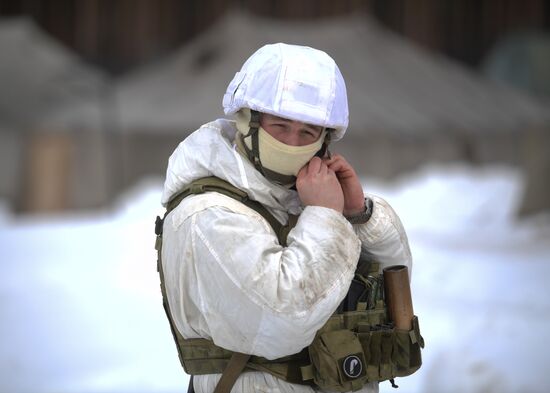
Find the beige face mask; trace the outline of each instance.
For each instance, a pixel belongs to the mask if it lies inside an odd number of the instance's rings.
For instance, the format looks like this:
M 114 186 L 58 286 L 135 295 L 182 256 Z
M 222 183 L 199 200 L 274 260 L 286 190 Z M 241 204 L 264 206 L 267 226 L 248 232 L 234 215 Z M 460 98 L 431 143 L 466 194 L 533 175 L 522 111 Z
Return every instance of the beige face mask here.
M 301 146 L 293 146 L 282 143 L 272 136 L 260 126 L 258 131 L 259 155 L 263 167 L 282 175 L 289 176 L 296 176 L 299 171 L 321 148 L 327 131 L 323 130 L 318 140 L 312 144 Z M 236 115 L 236 125 L 238 130 L 242 135 L 246 135 L 249 131 L 250 111 L 248 108 L 244 108 Z M 237 144 L 240 150 L 244 152 L 242 144 L 243 139 L 248 149 L 252 149 L 252 145 L 251 138 L 237 138 Z

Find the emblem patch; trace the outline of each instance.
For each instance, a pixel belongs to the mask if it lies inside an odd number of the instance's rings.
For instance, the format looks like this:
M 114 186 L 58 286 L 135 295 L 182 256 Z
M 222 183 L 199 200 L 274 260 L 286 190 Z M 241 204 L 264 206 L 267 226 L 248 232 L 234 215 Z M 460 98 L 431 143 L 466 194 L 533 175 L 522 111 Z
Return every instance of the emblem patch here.
M 362 373 L 363 369 L 363 365 L 361 360 L 358 356 L 354 355 L 350 355 L 344 359 L 342 363 L 342 367 L 344 374 L 348 377 L 352 379 L 358 378 Z

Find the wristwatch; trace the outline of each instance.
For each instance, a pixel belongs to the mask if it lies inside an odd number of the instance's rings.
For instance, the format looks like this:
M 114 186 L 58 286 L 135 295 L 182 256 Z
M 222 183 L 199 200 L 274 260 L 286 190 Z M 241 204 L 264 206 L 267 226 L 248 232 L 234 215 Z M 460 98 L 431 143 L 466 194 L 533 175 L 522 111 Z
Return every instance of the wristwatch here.
M 370 198 L 366 197 L 365 200 L 365 210 L 362 212 L 358 214 L 351 216 L 346 216 L 346 219 L 352 224 L 363 224 L 369 221 L 369 220 L 372 215 L 373 207 L 373 202 Z

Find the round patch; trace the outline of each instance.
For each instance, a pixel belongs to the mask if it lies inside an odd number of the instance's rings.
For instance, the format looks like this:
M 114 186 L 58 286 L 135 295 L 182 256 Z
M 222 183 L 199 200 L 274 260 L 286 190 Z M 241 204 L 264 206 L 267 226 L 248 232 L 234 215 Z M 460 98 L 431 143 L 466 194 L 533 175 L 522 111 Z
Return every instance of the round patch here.
M 362 363 L 359 357 L 354 355 L 350 355 L 343 360 L 342 367 L 344 372 L 347 377 L 352 378 L 356 378 L 360 376 L 362 372 Z

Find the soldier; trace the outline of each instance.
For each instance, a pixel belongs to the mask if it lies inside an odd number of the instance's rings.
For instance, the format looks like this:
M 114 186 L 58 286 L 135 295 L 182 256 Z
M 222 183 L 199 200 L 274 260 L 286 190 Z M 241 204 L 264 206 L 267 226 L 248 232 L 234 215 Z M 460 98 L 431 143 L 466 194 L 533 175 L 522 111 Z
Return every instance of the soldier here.
M 324 52 L 312 48 L 279 43 L 262 47 L 249 58 L 230 83 L 223 98 L 224 112 L 235 120 L 219 119 L 204 125 L 183 141 L 170 157 L 162 200 L 170 209 L 157 230 L 162 236 L 159 261 L 165 305 L 177 343 L 180 357 L 187 372 L 194 375 L 190 389 L 200 393 L 219 391 L 248 392 L 310 392 L 328 389 L 378 391 L 378 381 L 367 375 L 364 354 L 349 359 L 342 387 L 332 386 L 328 374 L 337 372 L 315 364 L 316 355 L 308 355 L 307 348 L 348 294 L 361 253 L 383 266 L 398 264 L 411 266 L 411 255 L 406 235 L 399 219 L 391 207 L 381 198 L 364 194 L 356 172 L 342 156 L 328 153 L 329 144 L 342 138 L 348 125 L 348 106 L 344 80 L 334 60 Z M 224 382 L 218 384 L 224 370 Z

